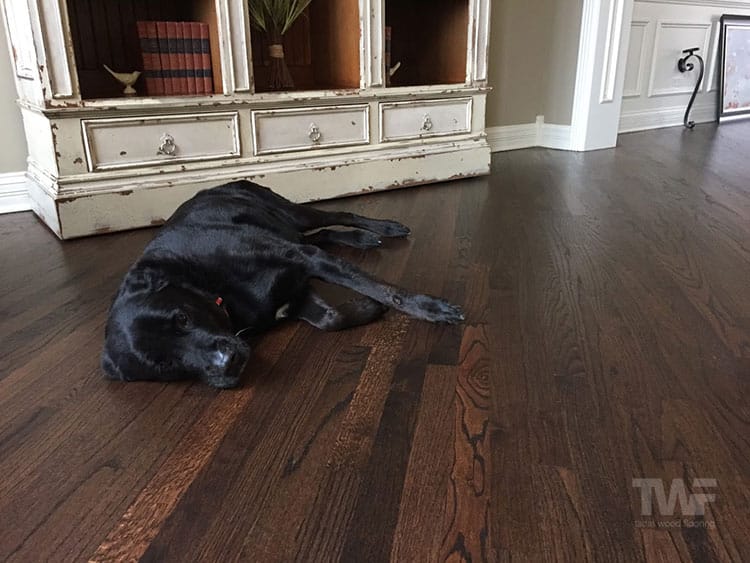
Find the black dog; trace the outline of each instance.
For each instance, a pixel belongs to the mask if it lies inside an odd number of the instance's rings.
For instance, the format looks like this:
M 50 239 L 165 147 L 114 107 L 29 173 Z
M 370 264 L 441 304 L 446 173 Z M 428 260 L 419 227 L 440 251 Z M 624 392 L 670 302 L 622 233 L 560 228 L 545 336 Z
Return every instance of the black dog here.
M 339 330 L 372 322 L 390 306 L 418 318 L 434 322 L 457 323 L 464 319 L 460 309 L 439 298 L 415 294 L 378 281 L 351 265 L 319 249 L 317 244 L 332 243 L 362 248 L 379 247 L 380 237 L 406 237 L 410 229 L 397 222 L 372 219 L 344 212 L 327 212 L 292 203 L 268 189 L 244 180 L 201 192 L 178 208 L 126 275 L 112 305 L 106 328 L 102 365 L 108 377 L 121 380 L 156 380 L 167 381 L 198 377 L 213 387 L 227 388 L 236 386 L 250 354 L 249 346 L 238 336 L 246 332 L 259 333 L 275 324 L 281 318 L 298 318 L 324 330 Z M 312 290 L 309 283 L 312 277 L 351 289 L 363 295 L 334 308 Z M 356 228 L 348 231 L 316 230 L 333 224 Z

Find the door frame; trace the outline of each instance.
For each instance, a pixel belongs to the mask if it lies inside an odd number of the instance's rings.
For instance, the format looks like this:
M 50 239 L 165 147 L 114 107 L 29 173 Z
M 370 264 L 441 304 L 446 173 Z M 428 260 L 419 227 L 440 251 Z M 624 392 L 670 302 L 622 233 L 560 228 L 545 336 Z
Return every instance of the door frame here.
M 616 147 L 620 120 L 627 54 L 629 45 L 634 0 L 584 0 L 583 5 L 571 129 L 571 149 L 579 152 Z

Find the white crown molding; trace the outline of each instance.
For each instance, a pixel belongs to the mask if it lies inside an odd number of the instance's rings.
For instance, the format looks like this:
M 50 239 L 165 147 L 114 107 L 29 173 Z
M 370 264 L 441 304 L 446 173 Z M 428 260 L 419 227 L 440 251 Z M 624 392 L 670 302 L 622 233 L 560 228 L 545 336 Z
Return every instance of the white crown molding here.
M 684 116 L 685 106 L 672 107 L 638 111 L 623 112 L 621 116 L 620 123 L 619 133 L 624 133 L 682 125 Z M 717 108 L 713 105 L 703 105 L 694 107 L 691 112 L 690 118 L 697 123 L 702 123 L 717 121 Z
M 16 173 L 4 173 L 0 174 L 0 214 L 31 210 L 31 201 L 28 195 L 27 180 L 24 172 L 18 172 Z

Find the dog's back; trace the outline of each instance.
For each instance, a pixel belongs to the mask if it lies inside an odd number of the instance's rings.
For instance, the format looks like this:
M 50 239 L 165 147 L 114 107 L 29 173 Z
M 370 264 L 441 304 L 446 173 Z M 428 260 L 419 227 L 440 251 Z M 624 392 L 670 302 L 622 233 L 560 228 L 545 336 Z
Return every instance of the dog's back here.
M 163 230 L 167 230 L 188 227 L 227 226 L 236 225 L 244 227 L 252 227 L 297 243 L 300 239 L 300 231 L 290 208 L 293 204 L 269 189 L 246 180 L 234 182 L 200 192 L 180 206 L 165 224 Z

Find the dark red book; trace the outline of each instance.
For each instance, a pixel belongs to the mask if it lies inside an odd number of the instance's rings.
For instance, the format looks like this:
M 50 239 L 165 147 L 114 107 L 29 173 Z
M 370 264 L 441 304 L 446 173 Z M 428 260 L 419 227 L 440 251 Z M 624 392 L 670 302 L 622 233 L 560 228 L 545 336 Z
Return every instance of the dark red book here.
M 175 94 L 175 91 L 171 74 L 171 68 L 169 56 L 169 44 L 167 26 L 167 22 L 157 21 L 156 24 L 158 40 L 158 46 L 164 85 L 164 95 L 170 96 Z
M 138 21 L 136 24 L 141 51 L 143 75 L 145 88 L 145 94 L 152 96 L 164 95 L 164 88 L 158 42 L 156 23 L 151 21 Z
M 177 72 L 179 65 L 175 41 L 177 33 L 177 23 L 168 21 L 164 23 L 166 28 L 167 50 L 167 57 L 168 65 L 166 74 L 171 81 L 174 96 L 182 94 Z
M 209 31 L 208 25 L 204 23 L 199 23 L 200 28 L 201 58 L 201 65 L 199 72 L 203 79 L 203 85 L 204 93 L 210 94 L 214 92 L 213 85 L 213 78 L 211 57 Z
M 196 90 L 194 72 L 192 69 L 192 63 L 191 44 L 189 28 L 189 24 L 185 22 L 179 22 L 177 25 L 177 37 L 179 70 L 181 83 L 184 85 L 185 93 L 189 95 L 196 95 Z
M 199 95 L 205 93 L 203 80 L 199 73 L 202 62 L 200 43 L 201 45 L 200 34 L 200 24 L 197 22 L 189 22 L 185 24 L 190 29 L 190 38 L 189 47 L 187 50 L 187 57 L 190 64 L 191 74 L 195 89 L 195 93 Z

